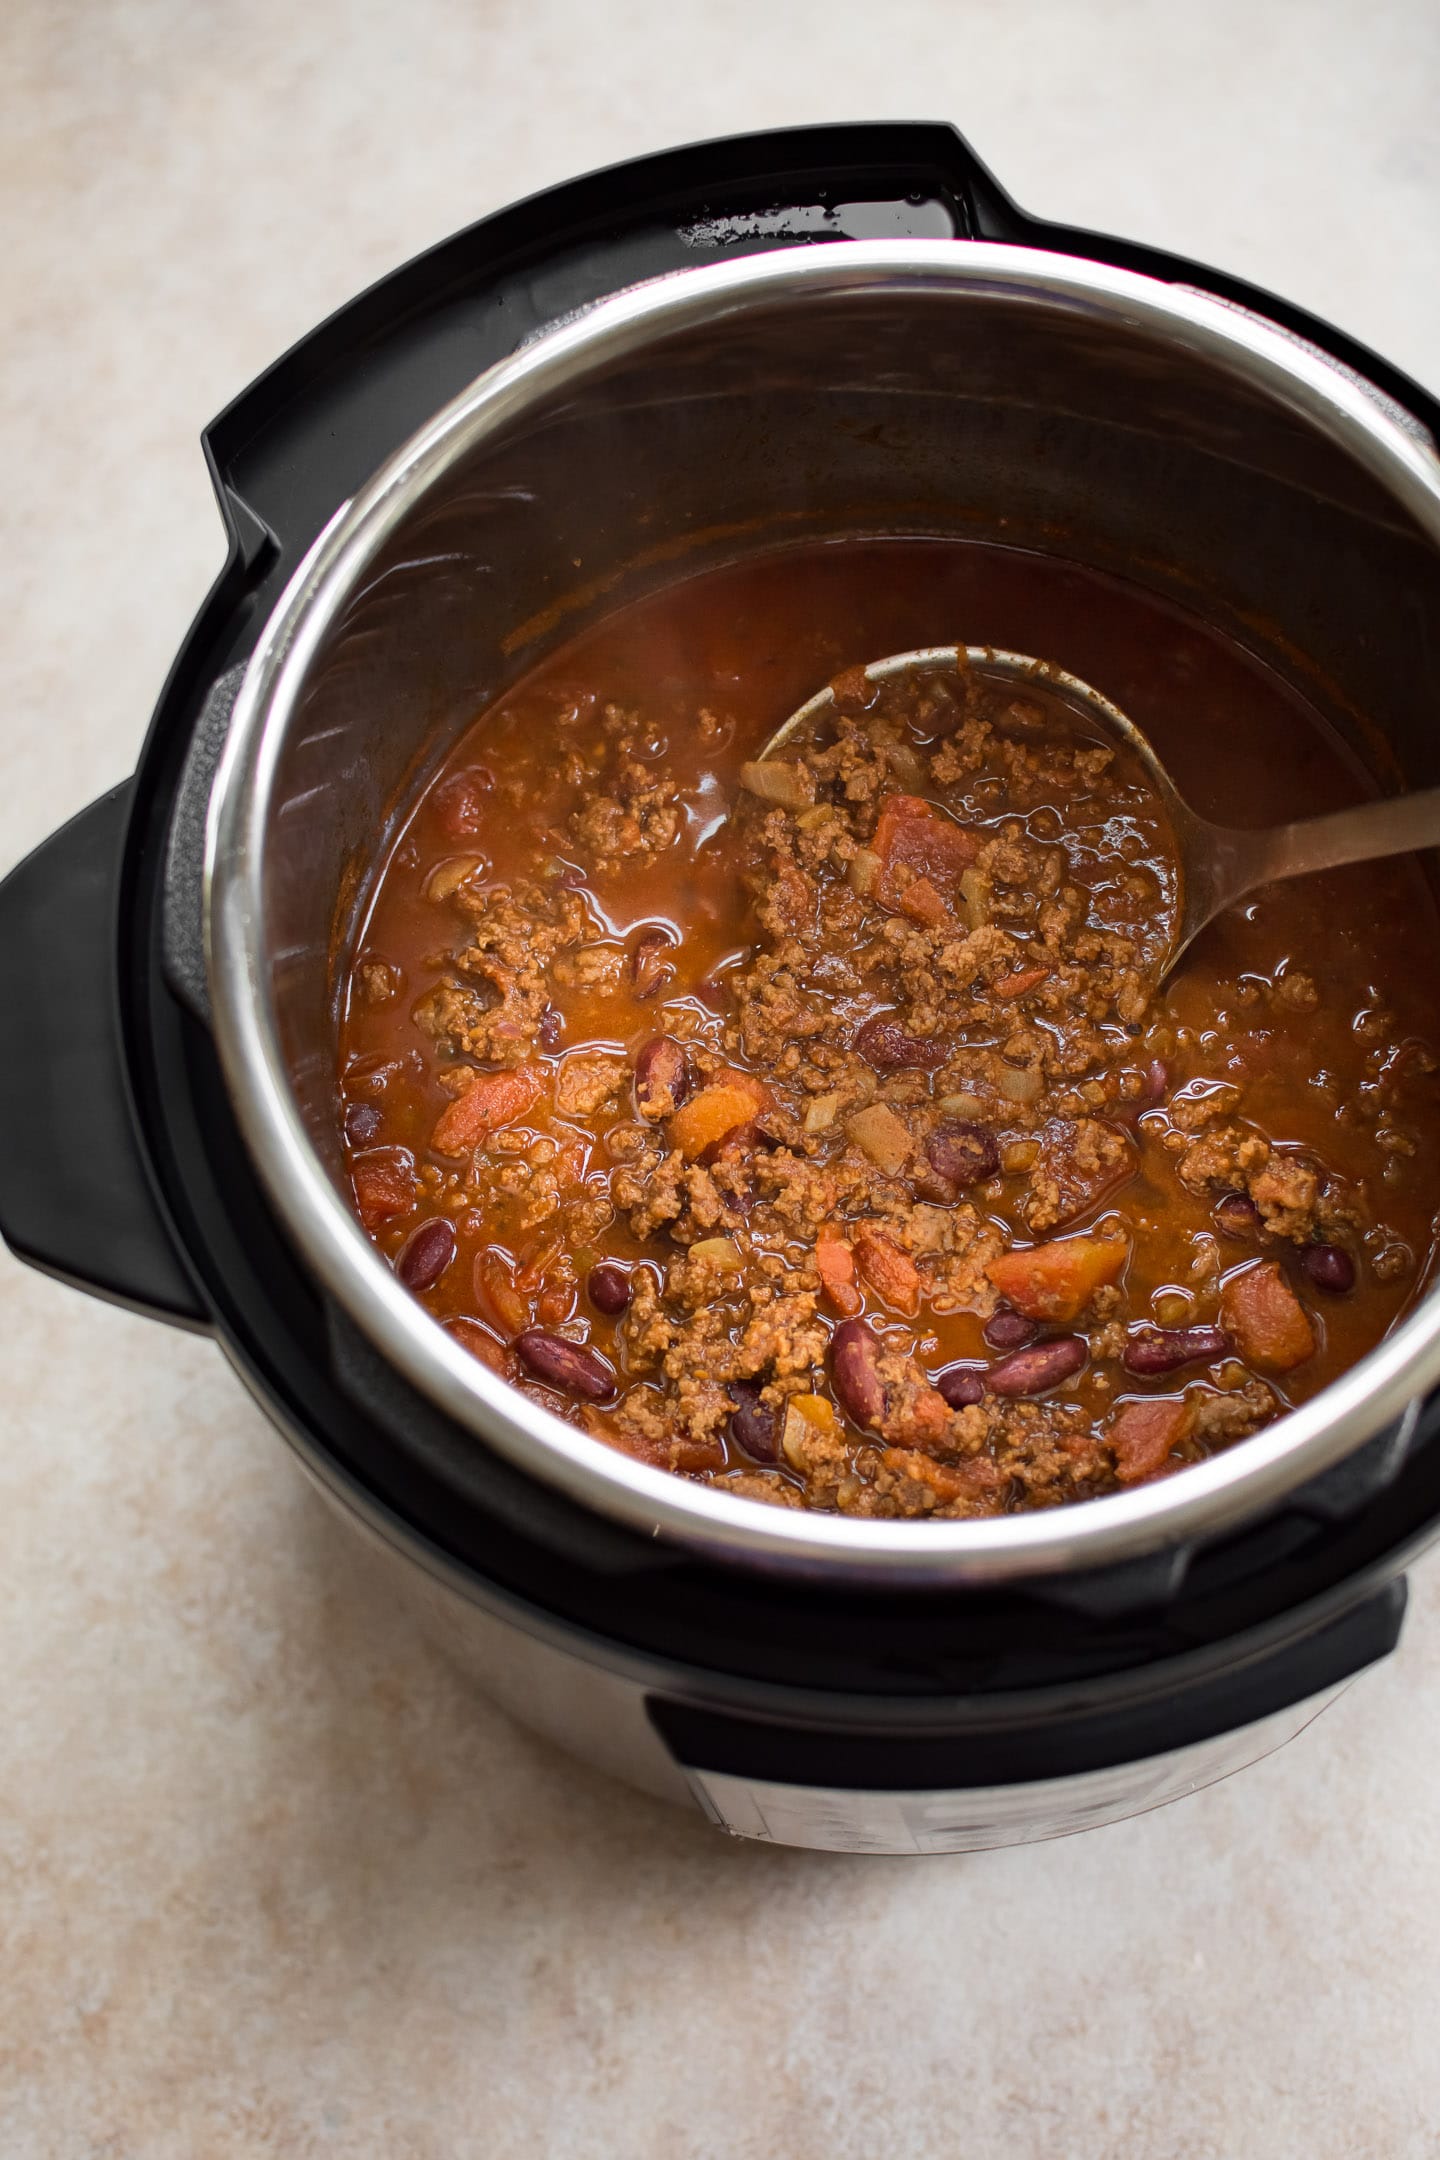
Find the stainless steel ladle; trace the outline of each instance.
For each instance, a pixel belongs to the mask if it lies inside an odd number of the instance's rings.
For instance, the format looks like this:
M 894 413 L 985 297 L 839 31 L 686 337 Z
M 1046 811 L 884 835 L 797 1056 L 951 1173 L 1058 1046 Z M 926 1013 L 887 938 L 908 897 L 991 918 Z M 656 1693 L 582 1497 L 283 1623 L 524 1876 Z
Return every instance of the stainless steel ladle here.
M 1146 736 L 1119 708 L 1082 680 L 1049 663 L 995 648 L 951 645 L 920 649 L 880 659 L 864 669 L 865 678 L 878 684 L 904 675 L 957 674 L 963 669 L 1016 686 L 1048 690 L 1096 722 L 1102 734 L 1127 746 L 1144 768 L 1172 821 L 1180 873 L 1176 933 L 1158 979 L 1163 980 L 1203 928 L 1247 894 L 1269 883 L 1353 863 L 1440 845 L 1440 787 L 1364 804 L 1310 820 L 1258 830 L 1224 828 L 1197 815 L 1180 796 Z M 834 702 L 834 687 L 828 685 L 791 714 L 758 755 L 763 762 Z

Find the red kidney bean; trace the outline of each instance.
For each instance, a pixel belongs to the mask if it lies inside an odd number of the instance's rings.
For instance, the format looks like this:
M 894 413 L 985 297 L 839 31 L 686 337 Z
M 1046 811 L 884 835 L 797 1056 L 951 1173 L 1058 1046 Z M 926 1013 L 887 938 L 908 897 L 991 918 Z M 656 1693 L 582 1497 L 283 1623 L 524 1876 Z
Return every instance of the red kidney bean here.
M 732 1438 L 754 1461 L 773 1464 L 779 1458 L 779 1420 L 775 1408 L 760 1401 L 761 1390 L 759 1382 L 742 1381 L 731 1384 L 728 1391 L 735 1405 L 729 1421 L 729 1430 Z
M 1127 1371 L 1138 1376 L 1150 1376 L 1168 1373 L 1194 1361 L 1215 1359 L 1228 1355 L 1231 1348 L 1230 1338 L 1216 1326 L 1198 1325 L 1179 1329 L 1145 1328 L 1130 1337 L 1122 1354 L 1122 1363 Z
M 670 1108 L 679 1108 L 691 1091 L 693 1079 L 688 1058 L 683 1046 L 669 1037 L 655 1037 L 643 1047 L 635 1062 L 635 1090 L 637 1105 L 643 1115 L 651 1115 L 645 1108 L 646 1100 L 656 1093 L 668 1095 Z M 661 1107 L 654 1115 L 666 1115 L 669 1111 Z
M 379 1134 L 382 1120 L 380 1111 L 374 1104 L 366 1102 L 348 1104 L 344 1116 L 344 1130 L 347 1141 L 356 1148 L 366 1147 L 373 1143 Z
M 536 1328 L 529 1328 L 516 1337 L 514 1347 L 530 1372 L 547 1383 L 593 1401 L 603 1401 L 616 1393 L 616 1376 L 609 1362 L 594 1349 Z
M 942 1372 L 937 1376 L 934 1384 L 949 1406 L 956 1410 L 975 1405 L 982 1400 L 985 1390 L 984 1367 L 957 1365 Z
M 396 1262 L 397 1277 L 413 1292 L 423 1292 L 437 1283 L 455 1257 L 457 1241 L 454 1223 L 447 1217 L 435 1217 L 419 1225 L 406 1242 Z
M 1301 1266 L 1311 1281 L 1331 1294 L 1344 1294 L 1354 1287 L 1356 1272 L 1352 1257 L 1343 1247 L 1327 1243 L 1314 1243 L 1303 1248 L 1300 1254 Z
M 597 1310 L 608 1316 L 614 1316 L 624 1311 L 630 1302 L 632 1291 L 630 1276 L 626 1270 L 614 1262 L 602 1261 L 591 1268 L 587 1280 L 587 1295 Z
M 985 1324 L 982 1331 L 986 1343 L 993 1348 L 1006 1351 L 1021 1348 L 1032 1342 L 1039 1332 L 1039 1324 L 1011 1308 L 1001 1308 Z
M 877 1014 L 863 1024 L 854 1036 L 852 1047 L 876 1070 L 910 1068 L 933 1071 L 943 1064 L 949 1053 L 947 1045 L 935 1039 L 923 1039 L 906 1032 L 890 1014 Z
M 1081 1371 L 1088 1357 L 1088 1344 L 1079 1336 L 1063 1336 L 1042 1341 L 1016 1351 L 990 1368 L 984 1377 L 988 1392 L 1010 1397 L 1033 1396 L 1047 1391 Z
M 657 993 L 675 971 L 668 956 L 674 951 L 674 939 L 668 930 L 652 925 L 641 932 L 629 955 L 629 970 L 634 996 L 640 1000 L 648 999 Z
M 560 1010 L 548 1004 L 541 1012 L 537 1025 L 537 1038 L 541 1048 L 548 1051 L 558 1048 L 564 1033 L 564 1020 Z
M 830 1354 L 832 1384 L 843 1409 L 853 1422 L 862 1427 L 874 1427 L 884 1413 L 885 1391 L 877 1369 L 878 1344 L 863 1319 L 847 1319 L 838 1325 L 831 1339 Z
M 1217 1202 L 1214 1212 L 1214 1219 L 1221 1234 L 1234 1239 L 1243 1240 L 1256 1234 L 1260 1226 L 1259 1212 L 1254 1203 L 1247 1195 L 1237 1192 L 1229 1192 Z
M 985 1126 L 951 1120 L 939 1124 L 925 1141 L 925 1153 L 936 1172 L 961 1188 L 968 1187 L 993 1177 L 999 1171 L 999 1151 L 995 1135 Z

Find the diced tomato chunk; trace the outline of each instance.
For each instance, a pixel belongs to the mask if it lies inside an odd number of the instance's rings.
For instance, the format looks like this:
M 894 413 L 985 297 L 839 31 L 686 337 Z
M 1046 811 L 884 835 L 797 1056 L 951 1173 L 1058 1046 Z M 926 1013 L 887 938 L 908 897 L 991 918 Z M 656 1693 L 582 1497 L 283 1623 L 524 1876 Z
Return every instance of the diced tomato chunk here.
M 885 1430 L 889 1439 L 926 1453 L 946 1449 L 952 1440 L 953 1412 L 945 1397 L 933 1386 L 902 1386 L 894 1390 L 887 1404 Z
M 694 1437 L 681 1435 L 671 1440 L 668 1466 L 675 1471 L 694 1474 L 723 1468 L 726 1460 L 724 1442 L 717 1436 Z
M 923 1453 L 892 1446 L 883 1452 L 885 1468 L 929 1487 L 939 1504 L 967 1503 L 974 1514 L 991 1514 L 999 1512 L 1009 1479 L 994 1461 L 984 1455 L 954 1464 L 937 1461 Z
M 518 1288 L 528 1293 L 540 1288 L 564 1250 L 564 1240 L 561 1236 L 543 1237 L 532 1249 L 522 1252 L 518 1257 L 515 1279 Z
M 884 1302 L 907 1314 L 916 1313 L 919 1301 L 920 1277 L 914 1261 L 892 1240 L 879 1231 L 861 1230 L 855 1241 L 854 1257 L 861 1274 Z
M 862 1300 L 855 1286 L 856 1272 L 854 1254 L 848 1241 L 831 1225 L 825 1225 L 819 1230 L 815 1251 L 816 1267 L 821 1279 L 823 1291 L 833 1309 L 842 1317 L 851 1317 L 859 1312 Z
M 583 1424 L 591 1437 L 612 1447 L 618 1452 L 656 1468 L 666 1469 L 670 1467 L 671 1436 L 642 1433 L 629 1426 L 622 1426 L 586 1405 Z
M 1246 1363 L 1264 1371 L 1284 1372 L 1304 1362 L 1315 1352 L 1316 1340 L 1311 1319 L 1275 1260 L 1252 1265 L 1225 1281 L 1221 1294 L 1222 1320 Z
M 726 1458 L 724 1442 L 716 1436 L 692 1437 L 681 1434 L 644 1434 L 618 1424 L 587 1406 L 584 1424 L 592 1437 L 609 1445 L 617 1451 L 656 1468 L 695 1474 L 723 1468 Z
M 414 1158 L 406 1148 L 393 1147 L 368 1151 L 354 1159 L 351 1166 L 351 1178 L 360 1217 L 367 1229 L 374 1229 L 385 1222 L 407 1214 L 414 1206 L 416 1190 Z
M 905 912 L 926 925 L 937 928 L 953 918 L 956 887 L 963 872 L 973 864 L 979 851 L 978 838 L 920 798 L 893 793 L 883 800 L 872 845 L 880 865 L 875 887 L 876 897 L 889 909 Z
M 1036 987 L 1045 980 L 1051 971 L 1044 966 L 1014 971 L 992 982 L 991 993 L 995 998 L 1007 1001 L 1017 999 Z
M 481 1322 L 467 1316 L 455 1316 L 442 1323 L 454 1339 L 472 1355 L 501 1377 L 512 1381 L 518 1377 L 520 1369 L 517 1360 L 504 1343 L 500 1343 Z
M 694 1095 L 669 1117 L 667 1128 L 670 1144 L 690 1160 L 698 1160 L 713 1152 L 771 1104 L 770 1090 L 759 1079 L 742 1070 L 725 1071 Z
M 1123 1267 L 1129 1250 L 1124 1238 L 1104 1239 L 1083 1236 L 1059 1240 L 1002 1255 L 986 1269 L 991 1282 L 1016 1309 L 1032 1319 L 1070 1323 L 1078 1317 L 1098 1289 L 1115 1281 Z
M 508 1259 L 498 1249 L 487 1247 L 477 1255 L 474 1270 L 475 1298 L 484 1319 L 509 1341 L 530 1326 L 533 1318 L 531 1299 L 518 1284 Z
M 1117 1478 L 1123 1483 L 1141 1482 L 1157 1474 L 1194 1423 L 1194 1412 L 1185 1398 L 1161 1398 L 1123 1403 L 1105 1435 L 1115 1455 Z
M 487 766 L 473 766 L 454 773 L 435 790 L 432 800 L 440 827 L 447 837 L 457 841 L 474 837 L 483 831 L 487 817 L 493 814 L 487 799 L 494 790 L 494 776 Z
M 441 1113 L 431 1134 L 431 1146 L 440 1154 L 459 1155 L 480 1144 L 491 1132 L 511 1123 L 532 1105 L 538 1086 L 537 1075 L 525 1066 L 510 1070 L 478 1075 Z
M 921 875 L 911 879 L 897 897 L 894 904 L 900 911 L 925 928 L 942 929 L 954 921 L 953 912 L 930 877 Z

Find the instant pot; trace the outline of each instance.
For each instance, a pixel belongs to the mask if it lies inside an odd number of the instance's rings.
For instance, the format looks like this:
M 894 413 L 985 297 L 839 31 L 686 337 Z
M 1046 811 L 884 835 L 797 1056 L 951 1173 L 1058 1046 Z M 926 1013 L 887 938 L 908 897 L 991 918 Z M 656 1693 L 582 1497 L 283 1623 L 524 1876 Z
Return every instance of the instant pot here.
M 1440 1523 L 1440 1306 L 1425 1297 L 1376 1351 L 1313 1401 L 1227 1454 L 1136 1492 L 999 1522 L 869 1523 L 755 1505 L 600 1447 L 500 1382 L 422 1313 L 353 1220 L 344 1189 L 333 1085 L 338 971 L 385 825 L 479 710 L 583 624 L 675 576 L 750 549 L 863 531 L 957 535 L 1060 554 L 1134 580 L 1217 623 L 1298 687 L 1391 789 L 1434 782 L 1440 576 L 1440 408 L 1403 374 L 1302 311 L 1194 263 L 1023 215 L 949 127 L 873 125 L 796 131 L 698 145 L 570 183 L 483 221 L 387 278 L 300 342 L 205 434 L 229 555 L 166 683 L 136 774 L 46 842 L 0 887 L 0 1228 L 18 1255 L 75 1286 L 215 1337 L 315 1482 L 487 1694 L 574 1753 L 747 1837 L 877 1853 L 968 1849 L 1072 1831 L 1172 1799 L 1270 1751 L 1397 1642 L 1408 1563 Z

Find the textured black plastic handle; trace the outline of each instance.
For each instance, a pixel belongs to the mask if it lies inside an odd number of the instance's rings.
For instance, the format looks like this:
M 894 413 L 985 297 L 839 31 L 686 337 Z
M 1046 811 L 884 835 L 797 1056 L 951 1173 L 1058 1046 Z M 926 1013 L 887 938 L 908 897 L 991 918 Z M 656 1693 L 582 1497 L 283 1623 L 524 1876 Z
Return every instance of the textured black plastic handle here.
M 173 677 L 172 694 L 191 694 L 245 654 L 299 559 L 329 518 L 391 452 L 481 372 L 546 328 L 624 287 L 674 271 L 762 250 L 884 236 L 997 241 L 1114 265 L 1209 294 L 1292 333 L 1399 407 L 1433 439 L 1440 435 L 1440 409 L 1423 389 L 1355 340 L 1275 295 L 1185 257 L 1030 215 L 1012 200 L 965 139 L 944 122 L 872 122 L 788 129 L 689 144 L 582 176 L 499 210 L 393 271 L 308 334 L 235 399 L 204 432 L 205 451 L 232 544 L 230 561 Z
M 383 459 L 478 375 L 539 333 L 620 290 L 672 272 L 770 249 L 879 237 L 974 238 L 980 201 L 992 227 L 1007 217 L 1006 201 L 948 124 L 885 122 L 799 128 L 691 144 L 586 174 L 496 211 L 400 267 L 349 302 L 258 377 L 205 431 L 206 454 L 259 620 L 337 505 L 364 483 Z
M 131 795 L 129 781 L 89 806 L 30 855 L 0 884 L 0 1234 L 18 1257 L 56 1278 L 140 1313 L 199 1330 L 208 1319 L 153 1197 L 129 1109 L 116 997 L 115 890 Z
M 1048 1690 L 1009 1696 L 972 1695 L 953 1704 L 948 1722 L 919 1728 L 908 1705 L 895 1702 L 890 1719 L 865 1722 L 766 1718 L 655 1696 L 646 1702 L 650 1721 L 681 1768 L 787 1785 L 846 1791 L 965 1791 L 1092 1773 L 1213 1740 L 1338 1687 L 1395 1648 L 1404 1615 L 1408 1586 L 1398 1577 L 1363 1601 L 1308 1626 L 1288 1627 L 1280 1643 L 1227 1644 L 1142 1669 L 1131 1689 L 1109 1682 L 1095 1686 L 1088 1706 Z

